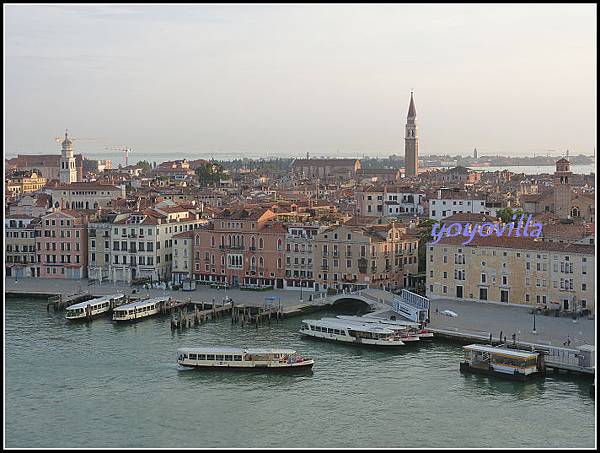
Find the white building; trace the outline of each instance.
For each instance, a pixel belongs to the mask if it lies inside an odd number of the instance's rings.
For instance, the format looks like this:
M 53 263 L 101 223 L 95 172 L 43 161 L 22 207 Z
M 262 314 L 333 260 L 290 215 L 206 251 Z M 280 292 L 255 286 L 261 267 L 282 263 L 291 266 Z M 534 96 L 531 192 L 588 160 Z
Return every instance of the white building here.
M 487 206 L 485 197 L 472 193 L 461 191 L 446 191 L 439 189 L 437 198 L 429 199 L 429 217 L 430 219 L 439 221 L 447 217 L 460 213 L 486 214 L 495 217 L 496 215 L 496 210 Z

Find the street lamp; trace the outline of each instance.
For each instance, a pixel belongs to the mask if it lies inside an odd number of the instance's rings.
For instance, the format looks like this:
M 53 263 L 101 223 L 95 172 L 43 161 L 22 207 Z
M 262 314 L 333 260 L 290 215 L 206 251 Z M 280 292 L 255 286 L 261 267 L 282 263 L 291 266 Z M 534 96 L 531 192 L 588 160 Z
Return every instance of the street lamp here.
M 303 283 L 301 280 L 300 291 L 300 302 L 304 301 L 303 300 L 302 287 L 303 289 Z
M 536 326 L 536 310 L 534 307 L 533 314 L 533 328 L 532 333 L 535 334 L 537 333 Z

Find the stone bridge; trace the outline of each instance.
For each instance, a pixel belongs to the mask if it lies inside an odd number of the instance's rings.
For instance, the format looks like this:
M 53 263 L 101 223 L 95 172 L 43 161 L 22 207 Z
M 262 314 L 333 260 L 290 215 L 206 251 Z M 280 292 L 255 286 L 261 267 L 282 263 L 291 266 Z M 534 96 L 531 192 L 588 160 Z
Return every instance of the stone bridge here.
M 392 302 L 394 295 L 393 293 L 376 289 L 365 289 L 360 291 L 345 292 L 329 296 L 326 299 L 327 303 L 333 305 L 343 300 L 348 300 L 357 301 L 368 305 L 373 310 L 379 311 L 380 310 L 392 310 Z

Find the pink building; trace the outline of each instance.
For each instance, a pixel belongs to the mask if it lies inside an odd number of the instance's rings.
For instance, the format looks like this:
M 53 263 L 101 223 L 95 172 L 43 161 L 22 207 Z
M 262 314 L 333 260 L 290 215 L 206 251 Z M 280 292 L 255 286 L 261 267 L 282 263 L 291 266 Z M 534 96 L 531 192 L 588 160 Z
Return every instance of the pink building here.
M 283 224 L 275 221 L 276 214 L 269 209 L 259 209 L 251 211 L 244 209 L 232 211 L 225 209 L 210 225 L 194 230 L 194 239 L 192 247 L 193 265 L 193 275 L 195 280 L 203 282 L 211 282 L 226 283 L 233 286 L 246 285 L 272 286 L 276 288 L 283 288 L 283 281 L 285 273 L 284 247 L 287 230 Z
M 43 278 L 74 279 L 86 278 L 87 274 L 88 239 L 87 234 L 87 216 L 74 210 L 58 210 L 41 217 L 41 221 L 36 229 L 36 247 L 39 267 L 37 276 Z

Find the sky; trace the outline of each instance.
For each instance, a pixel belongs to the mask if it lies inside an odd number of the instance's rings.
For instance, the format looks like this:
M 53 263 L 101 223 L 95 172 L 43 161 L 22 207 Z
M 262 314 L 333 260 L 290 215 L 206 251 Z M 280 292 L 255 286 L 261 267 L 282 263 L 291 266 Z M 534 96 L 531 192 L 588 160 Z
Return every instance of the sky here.
M 234 153 L 256 157 L 320 155 L 347 157 L 404 155 L 404 128 L 411 93 L 414 89 L 421 154 L 470 154 L 476 146 L 480 154 L 527 155 L 548 151 L 593 154 L 596 140 L 596 5 L 425 5 L 359 4 L 337 5 L 4 5 L 5 129 L 5 154 L 61 152 L 55 137 L 63 135 L 66 127 L 75 139 L 75 151 L 100 153 L 114 147 L 130 147 L 136 155 L 159 153 L 183 157 L 198 153 L 214 153 L 214 157 Z

